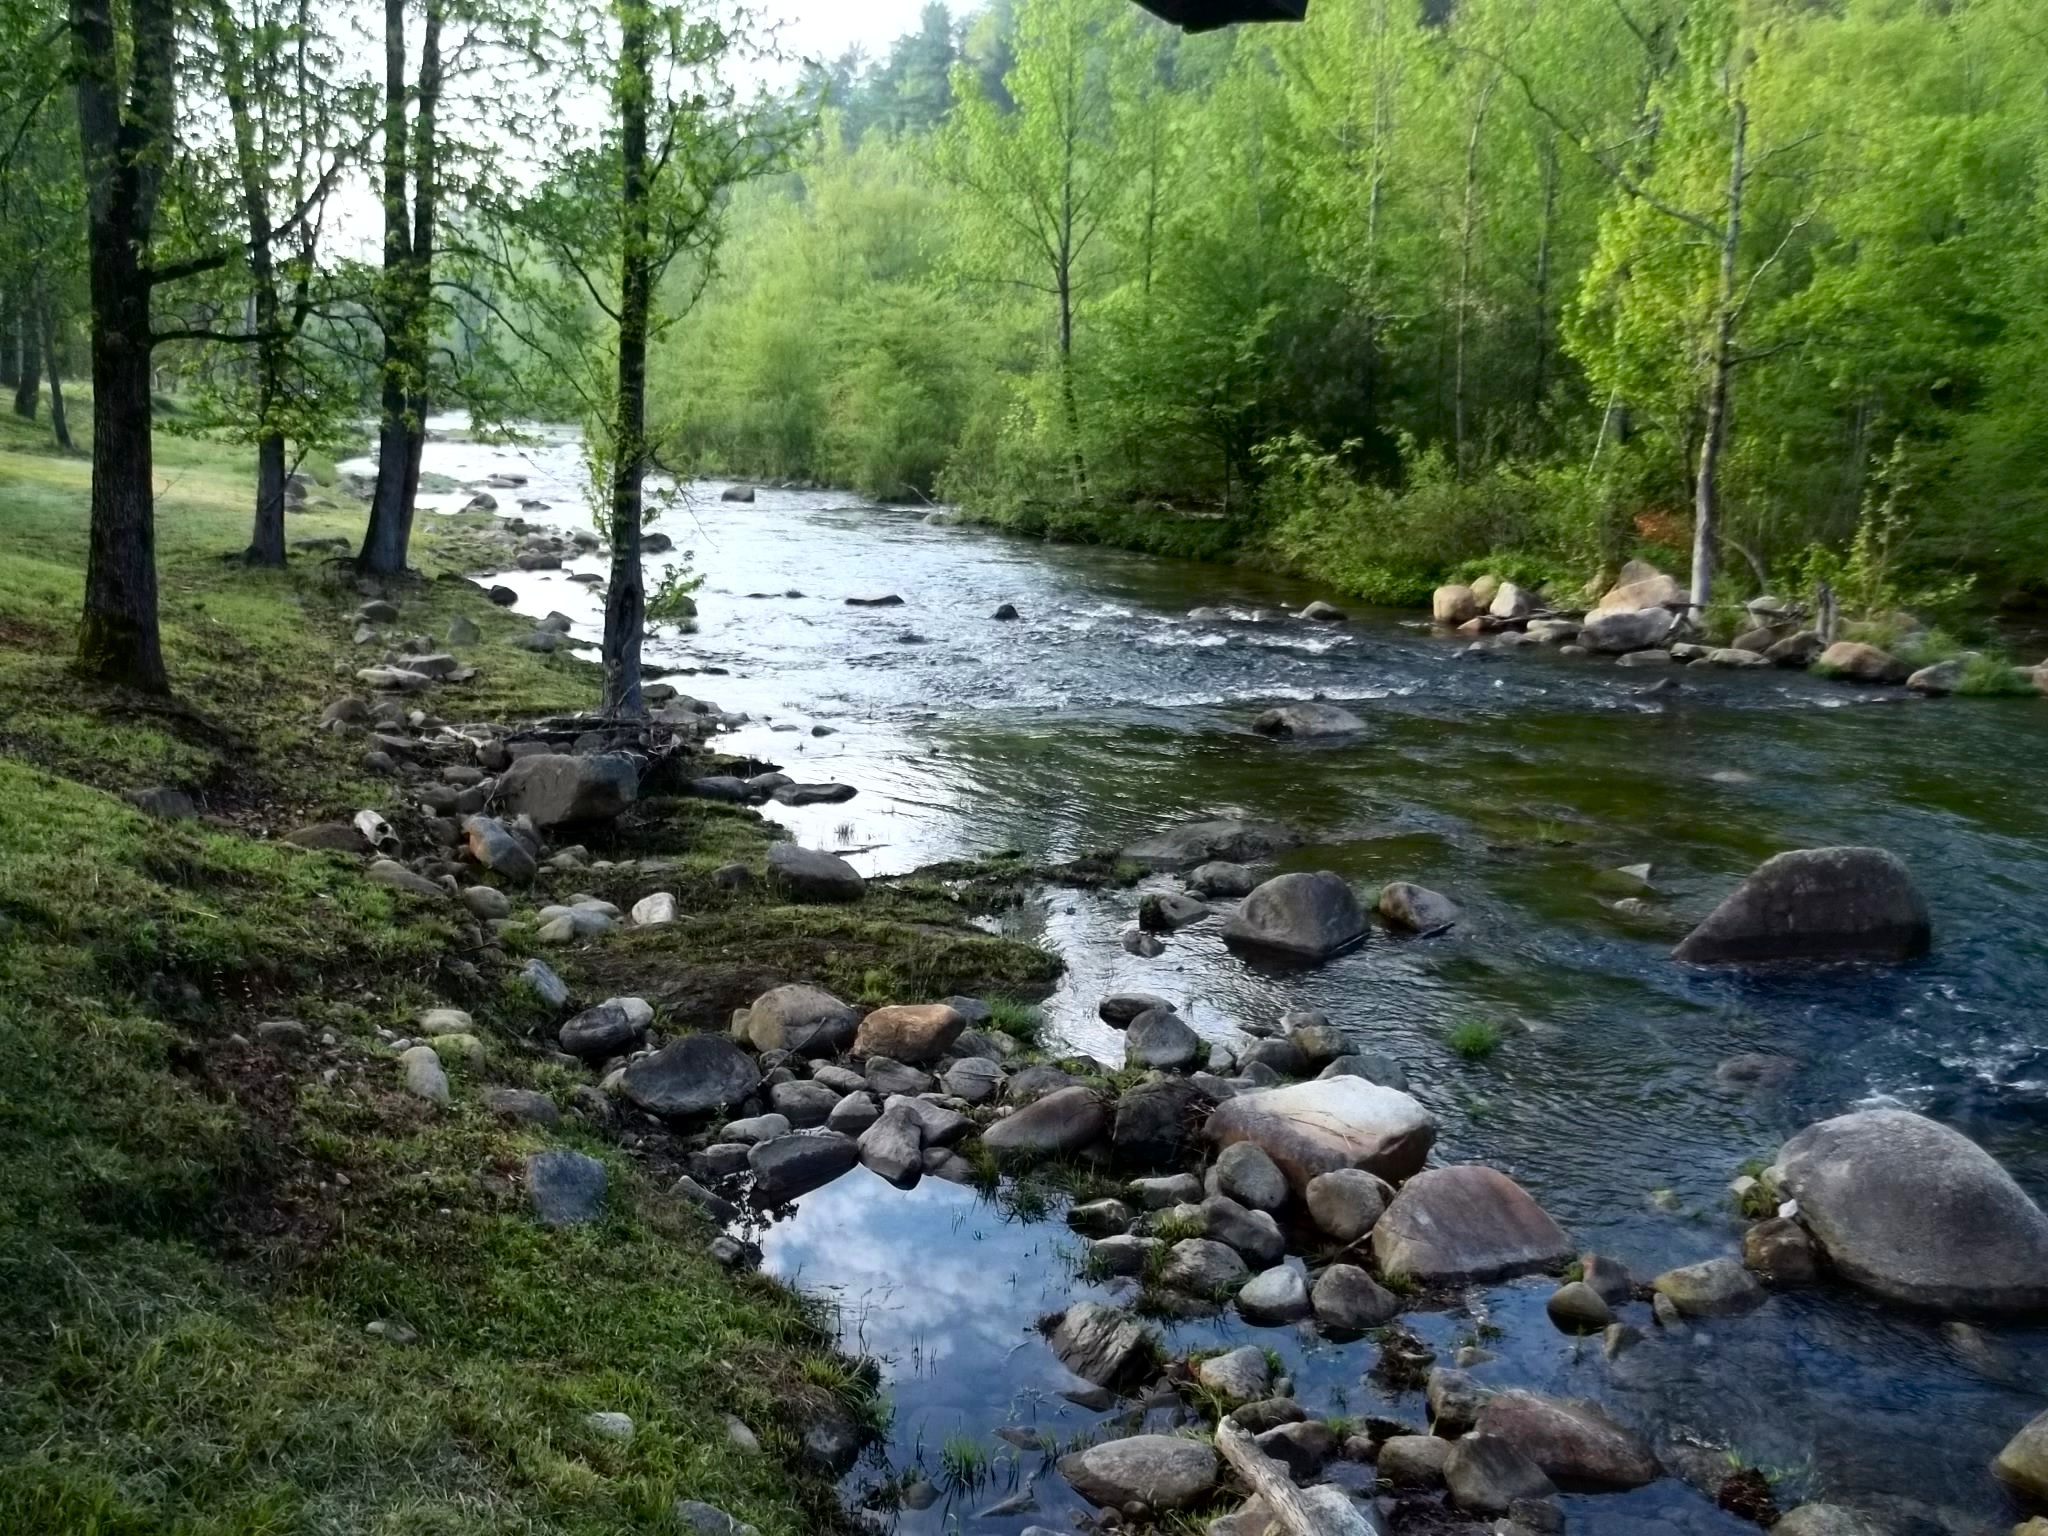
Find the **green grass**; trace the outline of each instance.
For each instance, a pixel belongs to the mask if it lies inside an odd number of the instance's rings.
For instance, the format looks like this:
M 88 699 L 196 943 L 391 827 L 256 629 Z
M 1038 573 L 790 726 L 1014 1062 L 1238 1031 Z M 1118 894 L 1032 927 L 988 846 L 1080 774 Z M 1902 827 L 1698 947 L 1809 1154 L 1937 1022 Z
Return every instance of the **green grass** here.
M 1505 1033 L 1501 1026 L 1491 1021 L 1471 1020 L 1456 1026 L 1447 1033 L 1446 1042 L 1454 1053 L 1468 1061 L 1482 1061 L 1494 1055 L 1504 1041 Z
M 1008 997 L 992 997 L 987 1000 L 991 1015 L 989 1022 L 991 1028 L 1027 1046 L 1040 1044 L 1044 1028 L 1043 1014 L 1037 1006 Z
M 940 1466 L 945 1485 L 958 1490 L 971 1491 L 980 1487 L 992 1474 L 988 1450 L 977 1439 L 960 1433 L 947 1435 L 941 1447 Z
M 1959 695 L 1976 697 L 2033 696 L 2043 692 L 2032 673 L 2015 667 L 2009 659 L 2000 655 L 1979 654 L 1968 658 L 1955 691 Z

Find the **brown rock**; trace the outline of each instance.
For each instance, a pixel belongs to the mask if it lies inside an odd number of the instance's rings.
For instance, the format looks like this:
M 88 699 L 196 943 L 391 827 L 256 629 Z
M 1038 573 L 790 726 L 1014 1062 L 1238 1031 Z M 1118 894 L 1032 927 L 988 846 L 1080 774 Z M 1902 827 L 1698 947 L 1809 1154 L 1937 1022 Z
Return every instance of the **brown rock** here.
M 883 1007 L 872 1012 L 862 1021 L 853 1043 L 854 1056 L 885 1056 L 909 1065 L 936 1061 L 945 1054 L 966 1027 L 965 1017 L 946 1004 Z

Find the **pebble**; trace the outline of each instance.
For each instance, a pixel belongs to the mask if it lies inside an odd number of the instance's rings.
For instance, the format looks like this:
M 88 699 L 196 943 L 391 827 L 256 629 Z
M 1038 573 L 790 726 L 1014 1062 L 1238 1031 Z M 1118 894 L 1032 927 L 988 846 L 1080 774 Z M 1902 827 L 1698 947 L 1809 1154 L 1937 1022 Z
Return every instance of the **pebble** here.
M 632 1439 L 637 1431 L 634 1421 L 629 1415 L 618 1412 L 593 1412 L 586 1415 L 585 1424 L 592 1432 L 606 1438 L 624 1442 Z

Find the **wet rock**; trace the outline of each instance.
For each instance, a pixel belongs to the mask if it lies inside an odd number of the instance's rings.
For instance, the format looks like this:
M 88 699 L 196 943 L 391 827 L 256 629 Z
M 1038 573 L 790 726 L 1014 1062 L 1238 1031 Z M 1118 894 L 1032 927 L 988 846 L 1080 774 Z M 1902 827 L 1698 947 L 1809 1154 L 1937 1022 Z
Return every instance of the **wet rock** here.
M 584 1153 L 561 1149 L 550 1149 L 529 1155 L 526 1166 L 528 1195 L 537 1219 L 547 1227 L 583 1224 L 596 1220 L 601 1212 L 608 1181 L 605 1165 Z
M 1271 1073 L 1274 1081 L 1305 1076 L 1311 1067 L 1307 1056 L 1291 1039 L 1260 1039 L 1239 1047 L 1237 1054 L 1237 1064 L 1240 1072 L 1249 1075 L 1252 1068 L 1261 1068 Z
M 1432 1422 L 1439 1432 L 1453 1436 L 1463 1435 L 1473 1427 L 1490 1393 L 1464 1370 L 1438 1369 L 1430 1370 L 1426 1384 L 1426 1400 Z
M 1901 961 L 1925 953 L 1931 942 L 1931 922 L 1926 904 L 1905 865 L 1888 851 L 1872 848 L 1838 847 L 1785 852 L 1762 865 L 1679 945 L 1673 956 L 1684 963 L 1709 964 L 1778 961 Z
M 825 1085 L 814 1081 L 791 1081 L 776 1084 L 770 1089 L 769 1099 L 774 1112 L 786 1118 L 792 1128 L 805 1129 L 824 1125 L 843 1096 Z
M 1744 1233 L 1744 1264 L 1768 1283 L 1780 1286 L 1797 1286 L 1813 1283 L 1819 1272 L 1813 1243 L 1805 1229 L 1792 1219 L 1773 1218 L 1755 1223 Z
M 1165 953 L 1165 946 L 1156 936 L 1141 929 L 1134 927 L 1124 931 L 1120 939 L 1123 949 L 1140 959 L 1157 959 Z
M 1420 1169 L 1436 1136 L 1435 1122 L 1423 1106 L 1407 1094 L 1353 1077 L 1337 1077 L 1239 1095 L 1218 1107 L 1209 1120 L 1205 1135 L 1219 1147 L 1247 1141 L 1263 1149 L 1287 1176 L 1292 1187 L 1303 1190 L 1318 1175 L 1346 1167 L 1360 1168 L 1390 1180 L 1405 1179 Z
M 1168 1289 L 1202 1297 L 1217 1298 L 1227 1296 L 1242 1287 L 1251 1274 L 1244 1261 L 1234 1250 L 1220 1242 L 1205 1238 L 1188 1238 L 1175 1243 L 1170 1250 L 1160 1275 L 1160 1283 Z
M 1283 874 L 1258 886 L 1241 904 L 1225 924 L 1222 938 L 1231 947 L 1273 953 L 1310 962 L 1324 961 L 1356 945 L 1366 936 L 1367 924 L 1354 892 L 1341 876 L 1327 872 Z
M 1437 626 L 1456 628 L 1478 617 L 1482 606 L 1469 586 L 1453 584 L 1438 587 L 1432 595 L 1432 620 Z
M 1003 1095 L 1006 1101 L 1015 1104 L 1028 1104 L 1064 1088 L 1076 1086 L 1076 1079 L 1061 1068 L 1042 1064 L 1022 1068 L 1010 1077 L 1004 1087 Z
M 662 1118 L 685 1122 L 700 1119 L 747 1099 L 760 1088 L 761 1076 L 756 1064 L 728 1040 L 714 1035 L 688 1035 L 677 1039 L 627 1067 L 621 1085 L 622 1095 L 639 1109 Z
M 1110 1128 L 1110 1114 L 1100 1095 L 1088 1087 L 1076 1086 L 1058 1090 L 1016 1111 L 984 1130 L 983 1145 L 1000 1156 L 1046 1157 L 1081 1152 L 1101 1140 Z
M 1145 1274 L 1164 1251 L 1164 1244 L 1157 1239 L 1125 1234 L 1119 1234 L 1091 1242 L 1089 1249 L 1091 1268 L 1104 1275 L 1137 1277 Z
M 1542 1470 L 1510 1444 L 1492 1435 L 1470 1434 L 1456 1441 L 1444 1462 L 1443 1473 L 1453 1504 L 1471 1514 L 1503 1515 L 1519 1500 L 1548 1498 L 1557 1490 Z
M 770 886 L 798 903 L 827 904 L 858 902 L 865 893 L 865 881 L 845 860 L 823 851 L 803 848 L 793 843 L 779 842 L 771 846 L 767 858 L 767 876 Z
M 1272 1212 L 1282 1208 L 1288 1199 L 1288 1185 L 1284 1174 L 1260 1148 L 1246 1141 L 1226 1147 L 1211 1172 L 1215 1191 L 1252 1210 Z
M 1187 1071 L 1203 1058 L 1205 1047 L 1201 1037 L 1174 1013 L 1153 1010 L 1139 1016 L 1128 1028 L 1125 1039 L 1126 1062 L 1132 1065 L 1165 1071 Z
M 1339 623 L 1347 621 L 1348 617 L 1345 611 L 1325 601 L 1317 600 L 1310 603 L 1296 615 L 1299 619 L 1322 623 Z
M 1112 1028 L 1126 1028 L 1144 1013 L 1155 1010 L 1175 1013 L 1176 1005 L 1163 998 L 1143 993 L 1120 993 L 1104 997 L 1098 1005 L 1098 1017 Z
M 1461 908 L 1448 897 L 1419 886 L 1397 881 L 1383 888 L 1377 902 L 1377 913 L 1390 925 L 1409 932 L 1424 934 L 1438 932 L 1453 926 L 1462 916 Z
M 1991 1156 L 1958 1132 L 1905 1110 L 1862 1111 L 1811 1126 L 1784 1144 L 1772 1173 L 1775 1188 L 1798 1204 L 1799 1218 L 1841 1278 L 1892 1301 L 1937 1311 L 2018 1314 L 2048 1312 L 2048 1217 Z
M 1089 1237 L 1099 1238 L 1127 1233 L 1136 1217 L 1130 1207 L 1117 1199 L 1104 1199 L 1071 1206 L 1065 1219 L 1070 1229 Z
M 2021 1497 L 2039 1503 L 2048 1503 L 2048 1413 L 2043 1413 L 2020 1430 L 1995 1459 L 1992 1470 L 1999 1481 Z
M 1297 1484 L 1311 1483 L 1338 1449 L 1338 1438 L 1328 1425 L 1317 1421 L 1303 1420 L 1276 1427 L 1254 1436 L 1254 1444 L 1261 1453 L 1280 1463 Z
M 884 1007 L 869 1013 L 861 1022 L 852 1044 L 855 1057 L 879 1056 L 914 1065 L 936 1061 L 946 1054 L 966 1026 L 965 1018 L 945 1004 Z
M 431 1046 L 415 1045 L 400 1054 L 402 1079 L 407 1091 L 415 1097 L 439 1105 L 450 1103 L 450 1089 L 439 1055 Z
M 1805 669 L 1817 664 L 1828 648 L 1826 642 L 1816 633 L 1810 630 L 1795 633 L 1770 645 L 1764 653 L 1767 660 L 1777 666 L 1788 669 Z
M 1196 1380 L 1205 1388 L 1229 1400 L 1247 1403 L 1262 1398 L 1270 1388 L 1272 1377 L 1271 1365 L 1265 1350 L 1248 1345 L 1201 1361 L 1195 1368 Z
M 1143 1209 L 1153 1211 L 1170 1208 L 1176 1205 L 1198 1203 L 1203 1197 L 1202 1181 L 1190 1173 L 1167 1176 L 1134 1179 L 1128 1186 L 1129 1192 Z
M 858 1091 L 846 1094 L 832 1109 L 826 1120 L 827 1127 L 840 1134 L 859 1137 L 879 1120 L 883 1110 L 870 1093 Z
M 529 817 L 535 828 L 614 820 L 638 795 L 638 770 L 632 758 L 613 754 L 586 756 L 535 754 L 516 759 L 499 778 L 494 800 L 508 815 Z
M 1767 1296 L 1754 1277 L 1734 1258 L 1720 1258 L 1664 1272 L 1650 1283 L 1655 1292 L 1671 1301 L 1682 1317 L 1712 1317 L 1736 1315 L 1759 1307 Z
M 1405 1068 L 1380 1052 L 1341 1054 L 1318 1074 L 1323 1079 L 1349 1076 L 1382 1086 L 1405 1092 L 1409 1086 Z
M 1113 1389 L 1130 1383 L 1150 1365 L 1154 1347 L 1151 1333 L 1128 1313 L 1093 1302 L 1081 1302 L 1069 1308 L 1047 1340 L 1053 1353 L 1070 1372 L 1095 1385 Z
M 1168 829 L 1123 849 L 1123 858 L 1156 869 L 1190 869 L 1209 862 L 1258 863 L 1300 845 L 1302 838 L 1296 830 L 1279 823 L 1218 819 L 1191 823 Z
M 787 1051 L 806 1056 L 834 1056 L 853 1042 L 861 1018 L 855 1010 L 821 989 L 803 985 L 785 985 L 760 995 L 748 1009 L 745 1032 L 747 1041 L 759 1052 Z
M 1620 655 L 1645 652 L 1664 644 L 1671 635 L 1675 622 L 1673 615 L 1661 607 L 1601 611 L 1589 616 L 1581 630 L 1578 643 L 1591 654 Z
M 1169 1512 L 1199 1506 L 1210 1497 L 1217 1485 L 1220 1469 L 1216 1452 L 1205 1442 L 1176 1436 L 1146 1435 L 1097 1445 L 1059 1459 L 1058 1471 L 1082 1496 L 1098 1506 L 1120 1509 L 1137 1501 L 1155 1511 Z
M 1580 1256 L 1581 1280 L 1611 1307 L 1619 1307 L 1633 1298 L 1634 1282 L 1630 1271 L 1618 1260 L 1590 1251 Z
M 1311 1217 L 1322 1233 L 1344 1245 L 1357 1241 L 1375 1226 L 1393 1195 L 1392 1189 L 1384 1180 L 1362 1169 L 1341 1169 L 1312 1178 L 1306 1186 L 1305 1199 Z
M 1400 1310 L 1400 1301 L 1377 1282 L 1362 1268 L 1346 1264 L 1329 1265 L 1318 1277 L 1310 1295 L 1313 1313 L 1325 1329 L 1340 1333 L 1362 1333 L 1389 1322 Z
M 1560 1331 L 1570 1334 L 1588 1334 L 1602 1332 L 1613 1320 L 1609 1304 L 1598 1292 L 1581 1280 L 1562 1285 L 1547 1301 L 1546 1310 L 1551 1321 Z
M 558 1033 L 558 1043 L 564 1052 L 591 1061 L 602 1061 L 623 1053 L 635 1044 L 645 1032 L 646 1024 L 636 1020 L 623 1008 L 609 1003 L 584 1011 L 565 1023 Z
M 1257 876 L 1246 866 L 1225 861 L 1213 861 L 1197 867 L 1187 878 L 1190 889 L 1202 897 L 1213 899 L 1233 899 L 1248 895 L 1257 886 Z
M 1496 1170 L 1473 1164 L 1419 1173 L 1404 1186 L 1373 1229 L 1373 1248 L 1381 1273 L 1405 1275 L 1425 1284 L 1498 1280 L 1556 1267 L 1570 1257 L 1571 1248 L 1561 1229 L 1516 1182 Z
M 1827 647 L 1813 664 L 1816 670 L 1849 682 L 1873 685 L 1902 684 L 1912 675 L 1912 667 L 1877 647 L 1857 642 L 1841 641 Z
M 529 959 L 522 968 L 520 974 L 521 979 L 547 1007 L 559 1011 L 570 1004 L 570 994 L 566 985 L 553 969 L 538 959 Z
M 1228 1245 L 1254 1264 L 1269 1266 L 1278 1263 L 1285 1251 L 1284 1239 L 1274 1218 L 1266 1212 L 1250 1210 L 1225 1196 L 1211 1195 L 1199 1204 L 1207 1237 Z
M 1379 1479 L 1397 1489 L 1427 1489 L 1442 1485 L 1445 1465 L 1454 1442 L 1432 1435 L 1401 1435 L 1392 1437 L 1381 1443 L 1376 1464 Z
M 1237 1308 L 1246 1321 L 1259 1326 L 1282 1325 L 1308 1316 L 1311 1310 L 1308 1286 L 1301 1272 L 1283 1265 L 1276 1265 L 1254 1276 L 1238 1293 Z
M 756 1145 L 748 1157 L 754 1174 L 756 1198 L 766 1204 L 781 1204 L 830 1183 L 845 1174 L 860 1160 L 860 1146 L 851 1138 L 828 1131 L 798 1132 Z
M 1210 910 L 1204 903 L 1192 897 L 1173 892 L 1150 892 L 1141 897 L 1138 915 L 1140 927 L 1149 933 L 1172 933 L 1201 921 L 1210 915 Z
M 1253 729 L 1260 734 L 1281 739 L 1308 739 L 1356 734 L 1365 730 L 1365 723 L 1350 711 L 1334 704 L 1315 702 L 1300 702 L 1265 710 L 1253 720 Z
M 1623 1490 L 1644 1486 L 1662 1477 L 1662 1469 L 1646 1441 L 1616 1422 L 1597 1404 L 1521 1391 L 1500 1391 L 1489 1396 L 1476 1418 L 1477 1433 L 1501 1438 L 1536 1465 L 1560 1488 L 1583 1492 Z
M 1822 1503 L 1809 1503 L 1798 1506 L 1783 1516 L 1771 1529 L 1779 1536 L 1892 1536 L 1887 1527 L 1860 1513 L 1842 1506 Z
M 880 1115 L 859 1137 L 857 1144 L 859 1160 L 865 1167 L 899 1188 L 907 1188 L 917 1183 L 923 1173 L 923 1132 L 918 1118 L 899 1100 Z

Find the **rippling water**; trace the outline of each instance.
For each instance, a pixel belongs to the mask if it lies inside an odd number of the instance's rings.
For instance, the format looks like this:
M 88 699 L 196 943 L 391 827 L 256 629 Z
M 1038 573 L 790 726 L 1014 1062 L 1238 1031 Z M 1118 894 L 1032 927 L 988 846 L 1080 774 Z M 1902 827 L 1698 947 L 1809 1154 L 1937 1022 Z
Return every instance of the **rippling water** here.
M 2048 1192 L 2048 819 L 2039 788 L 2048 735 L 2043 701 L 1920 701 L 1781 674 L 1677 674 L 1678 692 L 1649 692 L 1658 676 L 1544 654 L 1482 662 L 1395 615 L 1324 627 L 1287 617 L 1319 592 L 1252 572 L 1010 540 L 828 493 L 760 492 L 756 505 L 724 504 L 704 485 L 660 526 L 706 575 L 699 634 L 664 637 L 649 653 L 669 666 L 727 670 L 677 684 L 754 718 L 729 746 L 860 789 L 849 805 L 773 811 L 806 843 L 846 850 L 872 874 L 1007 848 L 1058 858 L 1109 847 L 1178 819 L 1228 810 L 1298 822 L 1315 840 L 1287 864 L 1340 870 L 1363 884 L 1410 878 L 1459 899 L 1468 918 L 1446 939 L 1373 942 L 1317 972 L 1268 975 L 1228 956 L 1211 922 L 1171 939 L 1163 959 L 1139 961 L 1118 946 L 1138 894 L 1051 892 L 1009 921 L 1069 963 L 1047 1014 L 1073 1047 L 1115 1061 L 1121 1039 L 1093 1021 L 1101 994 L 1130 987 L 1174 996 L 1205 1033 L 1302 1005 L 1321 1008 L 1362 1044 L 1399 1057 L 1443 1126 L 1439 1160 L 1483 1160 L 1511 1171 L 1586 1245 L 1621 1256 L 1639 1275 L 1737 1248 L 1724 1186 L 1801 1124 L 1883 1096 L 1946 1119 L 1989 1146 L 2039 1195 Z M 1612 1364 L 1549 1329 L 1541 1284 L 1493 1288 L 1474 1301 L 1508 1332 L 1487 1378 L 1603 1397 L 1635 1421 L 1725 1447 L 1785 1475 L 1787 1494 L 1873 1504 L 1906 1529 L 2000 1530 L 2012 1521 L 1985 1463 L 2048 1396 L 2048 1335 L 2032 1329 L 1961 1329 L 1881 1311 L 1837 1290 L 1777 1296 L 1760 1313 L 1649 1341 Z M 1029 1323 L 1082 1293 L 1063 1228 L 1015 1219 L 950 1185 L 901 1194 L 857 1171 L 765 1237 L 771 1267 L 839 1298 L 851 1343 L 884 1356 L 897 1413 L 888 1456 L 936 1472 L 946 1438 L 965 1434 L 1006 1458 L 998 1483 L 901 1516 L 903 1530 L 1012 1532 L 1077 1506 L 1056 1477 L 1037 1478 L 1037 1515 L 972 1516 L 1037 1477 L 1042 1459 L 989 1438 L 1004 1423 L 1075 1433 L 1098 1419 L 1052 1395 L 1064 1380 Z M 1678 969 L 1668 945 L 1758 860 L 1790 846 L 1879 843 L 1909 862 L 1937 914 L 1935 954 L 1910 968 L 1769 978 Z M 1372 1349 L 1225 1321 L 1184 1330 L 1183 1347 L 1250 1335 L 1281 1349 L 1313 1409 L 1422 1415 L 1418 1399 L 1384 1400 L 1360 1379 Z M 433 443 L 426 467 L 467 479 L 510 468 L 554 509 L 528 516 L 579 527 L 580 461 L 559 439 L 527 451 Z M 1750 1530 L 1669 1482 L 1630 1497 L 1568 1500 L 1575 1532 Z M 1248 728 L 1266 702 L 1317 695 L 1347 703 L 1368 730 L 1338 745 L 1268 743 Z M 504 576 L 536 615 L 558 607 L 595 639 L 601 609 L 570 573 L 605 569 L 594 557 L 562 572 Z M 1599 870 L 1652 863 L 1656 919 L 1618 915 L 1592 886 Z M 1715 1065 L 1739 1051 L 1786 1057 L 1791 1075 L 1763 1091 L 1721 1086 Z M 1444 1043 L 1449 1029 L 1478 1018 L 1508 1029 L 1496 1056 L 1466 1063 Z M 1453 1312 L 1417 1321 L 1447 1354 L 1476 1321 Z M 846 596 L 899 594 L 895 608 L 848 608 Z M 1022 622 L 990 621 L 1007 600 Z

